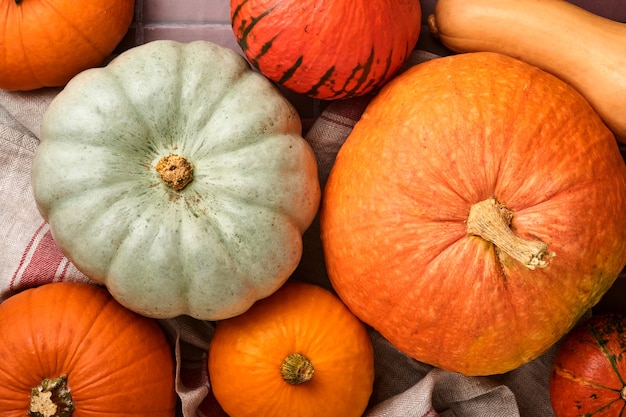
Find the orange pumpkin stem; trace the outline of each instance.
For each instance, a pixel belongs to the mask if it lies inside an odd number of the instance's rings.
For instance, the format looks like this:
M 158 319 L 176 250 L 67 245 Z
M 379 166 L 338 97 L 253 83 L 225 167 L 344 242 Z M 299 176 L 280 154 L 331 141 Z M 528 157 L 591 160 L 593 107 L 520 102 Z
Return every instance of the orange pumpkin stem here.
M 300 353 L 295 353 L 287 356 L 283 361 L 280 368 L 281 375 L 286 382 L 292 385 L 296 385 L 312 380 L 314 373 L 314 367 L 311 361 L 304 355 Z
M 180 155 L 170 154 L 163 157 L 157 162 L 155 169 L 160 175 L 162 180 L 171 188 L 176 191 L 182 190 L 186 185 L 192 181 L 193 177 L 193 165 Z
M 520 262 L 529 269 L 542 268 L 547 267 L 549 258 L 554 257 L 554 253 L 548 251 L 548 245 L 540 241 L 525 240 L 515 235 L 510 228 L 513 215 L 511 211 L 493 197 L 472 205 L 467 220 L 467 233 L 481 237 L 495 245 L 498 249 Z
M 31 392 L 29 408 L 28 413 L 29 417 L 70 417 L 74 410 L 74 405 L 67 382 L 67 376 L 63 375 L 55 379 L 44 379 L 39 386 L 35 387 Z

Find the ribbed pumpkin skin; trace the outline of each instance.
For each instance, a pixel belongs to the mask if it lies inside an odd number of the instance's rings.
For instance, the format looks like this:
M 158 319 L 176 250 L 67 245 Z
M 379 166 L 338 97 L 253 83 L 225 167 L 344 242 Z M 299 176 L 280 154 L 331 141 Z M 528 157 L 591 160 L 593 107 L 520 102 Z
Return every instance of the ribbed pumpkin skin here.
M 350 309 L 400 349 L 418 360 L 450 370 L 472 375 L 494 374 L 509 371 L 539 356 L 564 335 L 613 283 L 626 261 L 626 169 L 613 136 L 578 92 L 549 74 L 514 59 L 491 53 L 474 53 L 441 58 L 415 66 L 391 81 L 372 102 L 339 152 L 325 189 L 321 211 L 321 235 L 331 284 Z M 471 206 L 493 197 L 512 212 L 511 228 L 514 234 L 529 241 L 541 240 L 554 255 L 545 268 L 528 269 L 481 237 L 468 234 L 466 223 Z
M 374 356 L 372 344 L 365 327 L 334 294 L 320 287 L 305 283 L 289 282 L 268 298 L 259 301 L 242 315 L 219 322 L 209 348 L 208 368 L 213 391 L 217 400 L 230 417 L 310 417 L 327 416 L 360 417 L 365 409 L 372 391 L 374 375 Z M 290 385 L 281 377 L 280 368 L 284 358 L 293 353 L 301 353 L 309 358 L 315 369 L 312 380 L 297 385 Z
M 100 65 L 115 48 L 125 35 L 132 21 L 134 9 L 134 0 L 93 0 L 77 2 L 76 0 L 22 0 L 19 4 L 14 0 L 0 0 L 0 14 L 3 18 L 0 28 L 0 88 L 11 90 L 31 90 L 43 87 L 63 86 L 76 74 L 88 68 Z
M 4 417 L 23 417 L 27 415 L 31 390 L 46 378 L 56 378 L 65 374 L 76 407 L 71 417 L 174 417 L 176 402 L 173 355 L 167 340 L 155 321 L 135 314 L 115 302 L 105 289 L 90 284 L 65 282 L 48 284 L 16 294 L 0 304 L 0 356 L 3 360 L 0 375 L 0 414 Z
M 231 22 L 236 39 L 250 62 L 265 76 L 295 92 L 321 99 L 339 99 L 362 95 L 382 85 L 398 71 L 416 44 L 420 31 L 421 8 L 418 0 L 366 0 L 344 1 L 294 0 L 231 0 Z
M 74 77 L 47 107 L 41 126 L 41 139 L 31 169 L 33 196 L 43 217 L 50 225 L 53 238 L 73 264 L 93 281 L 105 284 L 116 300 L 138 314 L 155 318 L 171 318 L 184 314 L 202 320 L 218 320 L 237 315 L 248 309 L 253 302 L 276 291 L 297 267 L 302 255 L 302 235 L 318 213 L 320 192 L 314 149 L 302 138 L 302 123 L 294 107 L 269 80 L 252 70 L 241 54 L 208 41 L 181 42 L 158 40 L 130 49 L 103 68 L 89 69 Z M 158 170 L 159 162 L 171 153 L 186 159 L 192 166 L 193 180 L 181 189 L 171 188 Z
M 551 372 L 549 387 L 552 406 L 557 417 L 589 416 L 598 417 L 622 417 L 626 415 L 626 317 L 618 314 L 605 314 L 592 317 L 574 328 L 563 341 L 557 351 Z

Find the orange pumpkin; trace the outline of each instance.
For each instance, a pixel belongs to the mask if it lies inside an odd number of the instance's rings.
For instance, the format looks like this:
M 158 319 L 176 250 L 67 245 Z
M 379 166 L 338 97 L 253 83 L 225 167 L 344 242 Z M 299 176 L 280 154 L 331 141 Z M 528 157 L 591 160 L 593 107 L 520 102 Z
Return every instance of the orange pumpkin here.
M 606 313 L 598 316 L 594 316 L 578 325 L 567 336 L 558 348 L 552 368 L 549 381 L 550 400 L 556 417 L 592 416 L 597 417 L 621 417 L 626 415 L 626 315 Z
M 356 315 L 413 358 L 452 371 L 475 376 L 507 372 L 539 356 L 565 334 L 613 283 L 626 262 L 626 169 L 613 136 L 580 93 L 552 75 L 520 61 L 494 53 L 470 53 L 436 59 L 413 67 L 393 80 L 373 100 L 339 152 L 325 189 L 321 211 L 321 235 L 330 281 L 340 297 Z
M 341 301 L 329 291 L 315 285 L 296 282 L 289 282 L 270 297 L 259 301 L 241 315 L 219 322 L 209 347 L 208 368 L 214 396 L 230 417 L 310 417 L 329 416 L 360 417 L 365 409 L 372 391 L 374 374 L 373 347 L 364 324 L 354 317 Z
M 338 99 L 361 95 L 381 86 L 399 70 L 416 44 L 421 28 L 421 9 L 419 0 L 366 0 L 344 1 L 294 0 L 230 0 L 232 26 L 236 39 L 249 60 L 263 75 L 293 91 L 320 99 Z
M 42 87 L 63 86 L 76 74 L 88 68 L 100 65 L 112 52 L 127 32 L 133 18 L 134 0 L 93 0 L 77 2 L 76 0 L 50 0 L 46 1 L 0 0 L 0 14 L 3 18 L 0 28 L 0 88 L 10 90 L 30 90 Z
M 120 417 L 174 417 L 177 398 L 174 386 L 174 364 L 170 345 L 156 322 L 131 312 L 116 302 L 104 288 L 84 283 L 52 283 L 18 293 L 0 304 L 0 356 L 3 360 L 0 375 L 0 414 L 4 417 L 51 417 L 64 416 L 81 417 L 113 416 Z

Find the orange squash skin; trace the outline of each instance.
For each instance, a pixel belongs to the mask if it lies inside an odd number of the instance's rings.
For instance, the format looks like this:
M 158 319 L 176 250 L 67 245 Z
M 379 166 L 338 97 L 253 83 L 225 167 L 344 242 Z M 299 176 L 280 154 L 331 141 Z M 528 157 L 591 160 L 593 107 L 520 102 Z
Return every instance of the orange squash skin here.
M 65 375 L 75 407 L 71 417 L 98 417 L 103 416 L 130 417 L 174 417 L 177 399 L 174 384 L 174 369 L 173 354 L 165 336 L 155 321 L 132 313 L 113 300 L 105 289 L 90 284 L 64 282 L 48 284 L 16 294 L 0 304 L 0 356 L 3 360 L 0 375 L 0 414 L 4 417 L 23 417 L 28 415 L 30 391 L 46 378 L 55 378 Z
M 426 363 L 470 375 L 494 374 L 509 371 L 539 356 L 569 330 L 612 284 L 626 263 L 626 169 L 612 134 L 578 92 L 553 76 L 520 61 L 495 53 L 472 53 L 441 58 L 413 67 L 390 82 L 373 100 L 339 152 L 325 189 L 321 211 L 321 236 L 330 280 L 337 293 L 353 312 L 407 354 Z M 546 267 L 531 270 L 509 256 L 502 256 L 492 243 L 466 232 L 470 206 L 493 196 L 513 213 L 511 229 L 518 237 L 545 242 L 553 256 Z
M 573 86 L 585 96 L 605 122 L 613 131 L 618 141 L 626 144 L 626 118 L 624 114 L 626 87 L 626 41 L 626 23 L 611 20 L 594 14 L 570 2 L 561 0 L 439 0 L 432 15 L 428 17 L 429 28 L 449 49 L 459 52 L 472 52 L 485 51 L 501 53 L 517 58 L 550 72 Z
M 320 99 L 339 99 L 362 95 L 379 87 L 391 78 L 405 62 L 416 43 L 421 29 L 421 8 L 418 0 L 360 0 L 349 2 L 309 0 L 231 0 L 231 22 L 236 39 L 250 62 L 265 76 L 293 91 Z
M 134 0 L 91 0 L 78 3 L 74 0 L 52 0 L 48 1 L 28 0 L 0 0 L 0 15 L 4 16 L 0 33 L 0 88 L 8 90 L 30 90 L 46 87 L 63 86 L 76 74 L 86 69 L 100 65 L 113 51 L 127 32 L 133 18 L 134 8 Z
M 591 415 L 595 417 L 617 417 L 626 416 L 626 317 L 619 314 L 602 314 L 591 318 L 577 326 L 567 336 L 557 350 L 550 376 L 549 388 L 551 401 L 556 417 L 584 416 Z
M 272 295 L 256 303 L 246 312 L 239 316 L 219 322 L 209 348 L 208 366 L 213 392 L 226 413 L 232 417 L 254 416 L 277 417 L 287 416 L 302 417 L 330 416 L 359 417 L 363 414 L 372 391 L 374 375 L 373 347 L 365 326 L 330 292 L 315 285 L 297 282 L 289 282 Z M 312 379 L 297 385 L 288 384 L 281 376 L 280 370 L 282 361 L 292 353 L 300 353 L 309 358 L 315 368 Z

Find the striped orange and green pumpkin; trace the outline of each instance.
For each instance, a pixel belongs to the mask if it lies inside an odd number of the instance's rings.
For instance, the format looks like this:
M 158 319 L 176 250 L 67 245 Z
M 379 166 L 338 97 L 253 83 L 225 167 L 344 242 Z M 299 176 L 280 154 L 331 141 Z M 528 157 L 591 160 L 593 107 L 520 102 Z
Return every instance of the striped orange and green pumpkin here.
M 549 379 L 550 400 L 556 417 L 580 416 L 599 417 L 619 417 L 626 416 L 626 315 L 617 313 L 606 313 L 593 316 L 577 325 L 563 340 L 556 352 Z
M 236 39 L 251 64 L 268 78 L 294 92 L 321 99 L 340 99 L 363 95 L 381 86 L 399 70 L 416 44 L 421 28 L 421 8 L 419 0 L 355 0 L 351 1 L 295 0 L 231 0 L 231 22 Z

